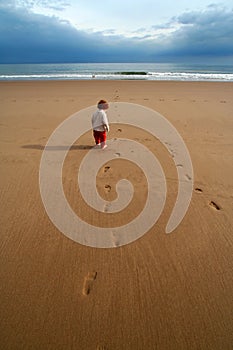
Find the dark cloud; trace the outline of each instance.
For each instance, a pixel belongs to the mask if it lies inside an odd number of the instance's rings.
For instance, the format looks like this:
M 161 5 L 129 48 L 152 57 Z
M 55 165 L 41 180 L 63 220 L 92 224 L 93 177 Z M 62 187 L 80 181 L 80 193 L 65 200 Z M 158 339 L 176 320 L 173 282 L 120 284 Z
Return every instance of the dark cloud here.
M 183 26 L 173 34 L 168 43 L 169 50 L 175 53 L 180 54 L 203 55 L 233 55 L 233 11 L 229 11 L 217 6 L 211 6 L 206 11 L 185 13 L 176 18 L 177 22 Z
M 14 7 L 14 1 L 9 1 L 7 6 L 0 0 L 0 63 L 59 62 L 139 62 L 182 59 L 186 57 L 227 56 L 233 55 L 233 13 L 222 8 L 213 6 L 202 12 L 191 12 L 185 13 L 175 18 L 165 26 L 159 26 L 155 24 L 154 29 L 164 29 L 172 27 L 172 22 L 177 24 L 179 29 L 169 34 L 162 34 L 155 39 L 147 33 L 144 27 L 140 37 L 127 38 L 119 35 L 114 35 L 114 30 L 102 32 L 86 32 L 72 27 L 69 22 L 60 20 L 56 17 L 52 17 L 36 14 L 25 7 Z M 54 6 L 68 6 L 65 1 L 43 1 Z M 32 5 L 34 1 L 29 1 Z M 28 2 L 25 0 L 24 5 Z
M 50 17 L 31 13 L 23 9 L 14 10 L 10 9 L 1 10 L 0 27 L 0 33 L 1 61 L 8 62 L 50 62 L 52 61 L 57 62 L 70 59 L 75 60 L 83 60 L 95 50 L 98 52 L 98 48 L 92 36 L 82 31 L 78 31 L 67 22 L 58 20 L 56 17 Z
M 0 19 L 0 49 L 1 51 L 0 62 L 4 63 L 25 62 L 86 62 L 84 61 L 95 62 L 113 61 L 115 60 L 124 61 L 125 57 L 131 57 L 135 56 L 142 60 L 144 55 L 141 45 L 137 46 L 134 41 L 127 39 L 122 36 L 111 35 L 103 32 L 90 33 L 74 28 L 70 24 L 55 17 L 50 17 L 33 13 L 25 9 L 17 8 L 1 8 Z

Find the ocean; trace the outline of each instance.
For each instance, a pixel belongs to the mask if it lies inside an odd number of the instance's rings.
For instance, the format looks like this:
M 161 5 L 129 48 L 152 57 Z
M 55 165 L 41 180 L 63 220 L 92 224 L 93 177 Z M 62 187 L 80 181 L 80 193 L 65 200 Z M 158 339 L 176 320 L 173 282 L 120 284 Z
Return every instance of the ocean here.
M 233 65 L 210 65 L 162 63 L 74 63 L 70 64 L 66 63 L 67 64 L 0 64 L 0 81 L 6 81 L 29 80 L 90 80 L 94 79 L 101 80 L 162 80 L 185 81 L 233 81 Z

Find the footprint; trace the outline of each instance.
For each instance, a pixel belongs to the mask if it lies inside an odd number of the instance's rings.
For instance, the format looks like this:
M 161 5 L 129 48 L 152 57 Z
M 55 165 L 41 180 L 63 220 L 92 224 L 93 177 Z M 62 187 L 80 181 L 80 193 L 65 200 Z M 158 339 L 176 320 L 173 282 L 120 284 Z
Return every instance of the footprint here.
M 118 240 L 114 240 L 113 243 L 114 243 L 114 247 L 119 247 L 120 246 L 120 242 Z
M 89 295 L 93 287 L 93 283 L 96 279 L 97 275 L 97 272 L 95 271 L 91 272 L 90 271 L 84 279 L 84 282 L 82 292 L 82 294 L 86 296 Z
M 111 204 L 107 203 L 104 205 L 103 212 L 108 213 L 109 211 L 110 205 Z
M 109 166 L 105 166 L 104 169 L 104 171 L 105 173 L 109 171 L 110 167 Z
M 120 246 L 120 241 L 119 240 L 113 232 L 112 235 L 112 241 L 114 245 L 114 247 L 116 247 Z
M 195 192 L 200 193 L 202 193 L 204 191 L 200 188 L 195 188 Z
M 226 103 L 226 101 L 225 100 L 221 100 L 220 103 Z
M 105 185 L 105 191 L 109 193 L 111 190 L 111 186 L 109 185 Z
M 212 207 L 212 208 L 216 210 L 220 210 L 221 208 L 219 205 L 212 201 L 208 204 Z
M 159 101 L 164 101 L 164 99 L 162 98 L 160 98 Z

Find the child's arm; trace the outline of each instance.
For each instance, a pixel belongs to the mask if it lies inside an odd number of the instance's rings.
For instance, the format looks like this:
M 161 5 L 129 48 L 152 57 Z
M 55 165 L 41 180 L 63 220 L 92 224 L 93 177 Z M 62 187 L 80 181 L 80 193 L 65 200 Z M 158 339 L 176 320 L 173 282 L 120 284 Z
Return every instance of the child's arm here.
M 103 119 L 102 120 L 104 129 L 106 130 L 104 131 L 109 131 L 109 125 L 107 116 L 104 112 L 103 114 Z
M 109 132 L 109 125 L 105 124 L 103 126 L 105 130 L 105 131 Z

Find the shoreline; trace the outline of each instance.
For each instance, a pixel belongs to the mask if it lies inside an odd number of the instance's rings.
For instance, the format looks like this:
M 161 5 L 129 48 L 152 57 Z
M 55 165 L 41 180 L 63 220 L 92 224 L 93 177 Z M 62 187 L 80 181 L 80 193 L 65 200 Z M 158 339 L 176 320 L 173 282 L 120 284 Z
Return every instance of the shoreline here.
M 52 79 L 24 80 L 0 80 L 0 84 L 7 83 L 14 83 L 21 82 L 19 83 L 30 82 L 34 83 L 45 82 L 43 83 L 50 82 L 58 83 L 67 82 L 97 82 L 112 82 L 110 83 L 119 82 L 125 82 L 129 81 L 134 82 L 139 82 L 160 83 L 197 83 L 195 84 L 202 83 L 217 83 L 221 84 L 228 83 L 233 84 L 233 81 L 222 81 L 196 80 L 162 80 L 164 79 L 158 80 L 149 80 L 143 79 L 145 80 L 139 79 L 100 79 L 94 78 L 92 79 Z
M 84 82 L 88 81 L 91 82 L 95 81 L 100 82 L 122 82 L 126 81 L 138 82 L 163 83 L 167 82 L 168 83 L 220 83 L 218 84 L 226 83 L 233 84 L 233 81 L 229 81 L 209 80 L 169 80 L 163 79 L 159 80 L 139 79 L 98 79 L 94 78 L 92 79 L 46 79 L 42 79 L 34 80 L 36 79 L 20 80 L 0 80 L 0 84 L 7 83 L 22 83 L 31 82 L 35 83 L 44 82 L 59 82 L 57 83 L 66 82 Z
M 41 64 L 4 66 L 0 67 L 0 79 L 16 79 L 23 80 L 28 78 L 32 80 L 36 79 L 49 80 L 47 79 L 60 80 L 92 80 L 93 78 L 103 80 L 126 80 L 128 79 L 133 80 L 172 81 L 220 81 L 233 81 L 233 72 L 232 67 L 228 64 L 223 65 L 209 64 L 171 63 L 150 63 L 82 63 L 60 64 Z

